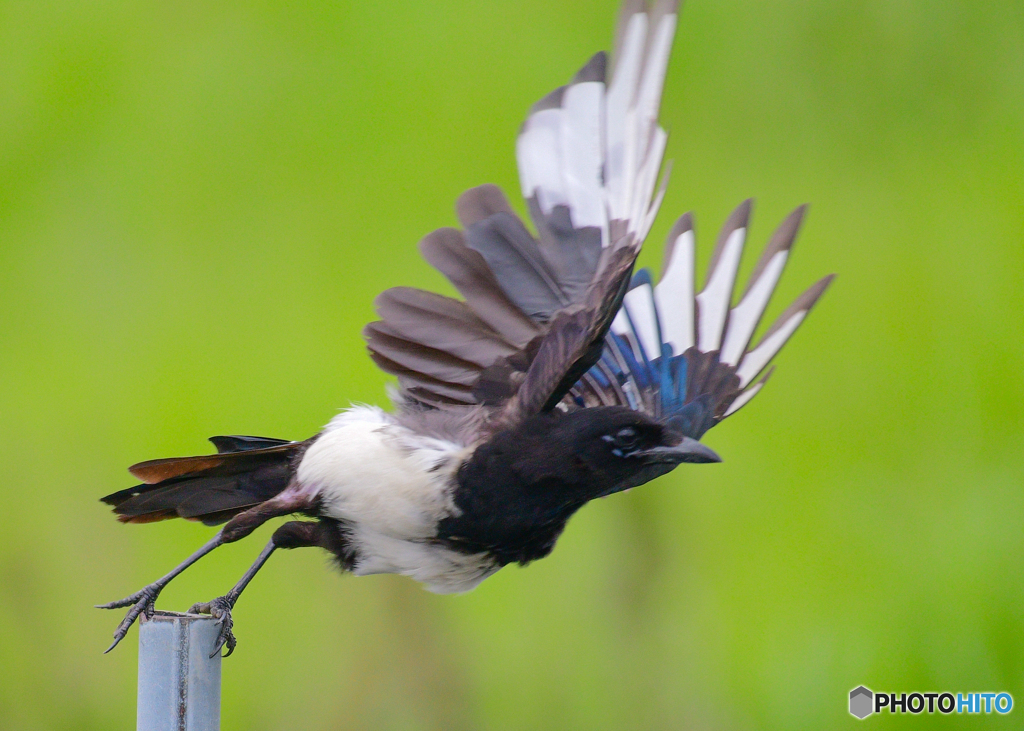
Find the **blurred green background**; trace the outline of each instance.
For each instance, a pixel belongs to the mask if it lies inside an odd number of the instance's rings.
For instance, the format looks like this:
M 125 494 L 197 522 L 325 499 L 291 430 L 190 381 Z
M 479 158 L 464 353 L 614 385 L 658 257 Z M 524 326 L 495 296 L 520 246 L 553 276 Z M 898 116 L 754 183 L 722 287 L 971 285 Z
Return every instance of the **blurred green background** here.
M 840 278 L 778 362 L 778 374 L 752 405 L 705 439 L 727 459 L 721 466 L 693 467 L 580 511 L 551 557 L 525 569 L 509 567 L 465 597 L 436 597 L 401 577 L 340 578 L 316 551 L 276 555 L 238 605 L 239 651 L 224 664 L 223 729 L 821 729 L 856 723 L 846 710 L 848 690 L 862 683 L 877 690 L 1009 691 L 1024 702 L 1024 9 L 1020 0 L 692 1 L 684 9 L 662 108 L 674 178 L 643 260 L 656 265 L 672 219 L 695 209 L 703 263 L 728 212 L 746 196 L 757 197 L 752 243 L 758 249 L 789 210 L 807 200 L 813 206 L 773 311 L 825 272 Z M 206 452 L 206 435 L 242 433 L 305 439 L 351 401 L 384 402 L 385 377 L 365 357 L 360 332 L 376 292 L 399 283 L 451 290 L 414 252 L 419 237 L 454 220 L 453 201 L 467 187 L 493 181 L 515 195 L 514 137 L 527 108 L 611 40 L 617 0 L 413 3 L 0 0 L 0 452 L 5 466 L 0 557 L 0 726 L 5 729 L 114 729 L 134 726 L 136 630 L 114 653 L 101 655 L 120 616 L 91 605 L 124 596 L 165 572 L 212 534 L 194 523 L 119 526 L 96 498 L 133 483 L 124 467 L 145 458 Z M 224 548 L 165 591 L 159 606 L 179 610 L 227 591 L 270 535 L 266 527 L 251 541 Z M 1021 725 L 1021 708 L 985 722 Z M 867 722 L 884 729 L 907 721 L 885 715 Z M 938 727 L 945 718 L 921 716 L 917 728 Z

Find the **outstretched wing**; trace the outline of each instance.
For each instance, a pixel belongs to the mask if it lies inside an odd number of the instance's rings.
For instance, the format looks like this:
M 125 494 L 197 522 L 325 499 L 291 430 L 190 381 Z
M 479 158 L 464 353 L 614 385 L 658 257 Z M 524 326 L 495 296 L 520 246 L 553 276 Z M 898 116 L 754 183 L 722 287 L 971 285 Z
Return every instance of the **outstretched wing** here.
M 806 209 L 802 205 L 779 226 L 761 256 L 738 303 L 732 305 L 735 280 L 749 224 L 751 201 L 744 201 L 728 219 L 720 235 L 710 263 L 704 288 L 695 295 L 694 276 L 695 239 L 691 214 L 681 216 L 669 234 L 660 281 L 656 286 L 648 270 L 637 271 L 607 338 L 601 359 L 573 388 L 569 397 L 579 406 L 621 405 L 645 412 L 674 424 L 684 434 L 696 438 L 750 401 L 762 387 L 772 371 L 764 370 L 791 336 L 834 278 L 828 275 L 808 289 L 772 324 L 755 346 L 752 338 L 782 273 Z
M 666 177 L 657 185 L 667 135 L 657 124 L 658 107 L 676 23 L 677 1 L 661 1 L 650 10 L 642 0 L 627 0 L 621 14 L 614 61 L 609 72 L 604 52 L 593 57 L 568 84 L 547 95 L 533 107 L 519 135 L 516 150 L 523 193 L 538 235 L 533 236 L 494 185 L 468 190 L 456 204 L 463 230 L 448 228 L 431 233 L 419 244 L 423 256 L 446 276 L 465 299 L 459 300 L 408 288 L 389 289 L 375 300 L 381 320 L 368 325 L 364 332 L 372 358 L 384 370 L 398 377 L 402 401 L 410 407 L 486 406 L 491 410 L 491 425 L 509 425 L 560 402 L 578 380 L 599 360 L 609 328 L 627 290 L 637 254 L 661 203 Z

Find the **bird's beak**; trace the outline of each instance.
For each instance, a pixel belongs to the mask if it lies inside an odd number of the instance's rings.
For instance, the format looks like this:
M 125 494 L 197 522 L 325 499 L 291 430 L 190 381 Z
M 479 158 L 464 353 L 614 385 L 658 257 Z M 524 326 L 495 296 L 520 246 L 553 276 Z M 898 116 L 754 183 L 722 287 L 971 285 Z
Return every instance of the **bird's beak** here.
M 695 439 L 684 436 L 679 444 L 672 446 L 661 446 L 641 451 L 636 454 L 648 463 L 666 463 L 670 464 L 689 463 L 707 463 L 722 462 L 721 457 L 715 452 Z

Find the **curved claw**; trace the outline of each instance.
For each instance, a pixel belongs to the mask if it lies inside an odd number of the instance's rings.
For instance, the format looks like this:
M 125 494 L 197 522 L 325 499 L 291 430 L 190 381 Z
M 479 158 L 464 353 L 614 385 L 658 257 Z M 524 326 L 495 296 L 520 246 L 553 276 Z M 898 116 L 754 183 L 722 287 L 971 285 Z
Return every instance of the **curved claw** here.
M 210 657 L 214 657 L 226 646 L 227 650 L 222 657 L 227 657 L 232 654 L 237 644 L 237 641 L 230 628 L 226 629 L 223 628 L 218 636 L 218 640 L 214 650 Z
M 188 613 L 200 613 L 209 614 L 217 620 L 220 626 L 214 650 L 208 657 L 213 658 L 226 646 L 228 651 L 222 657 L 231 656 L 238 642 L 232 633 L 233 621 L 231 614 L 233 603 L 227 596 L 217 598 L 209 602 L 193 604 Z
M 136 604 L 139 600 L 148 595 L 153 594 L 153 600 L 155 597 L 154 590 L 158 595 L 159 589 L 154 585 L 149 585 L 141 590 L 130 595 L 123 599 L 114 601 L 104 604 L 94 605 L 95 608 L 108 609 L 113 609 L 120 608 Z
M 151 619 L 155 610 L 155 602 L 162 588 L 155 585 L 150 585 L 124 599 L 97 606 L 97 608 L 110 609 L 120 608 L 131 605 L 129 610 L 114 632 L 114 642 L 104 651 L 104 655 L 113 650 L 126 635 L 130 628 L 142 613 L 146 614 L 147 619 Z

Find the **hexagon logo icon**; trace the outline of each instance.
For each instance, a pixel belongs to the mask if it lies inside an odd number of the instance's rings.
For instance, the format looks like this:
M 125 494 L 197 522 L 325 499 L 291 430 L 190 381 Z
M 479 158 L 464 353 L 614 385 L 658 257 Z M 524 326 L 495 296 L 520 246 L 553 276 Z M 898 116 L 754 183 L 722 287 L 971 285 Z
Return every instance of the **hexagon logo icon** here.
M 873 713 L 873 692 L 862 685 L 850 691 L 849 698 L 849 710 L 850 714 L 862 720 Z

